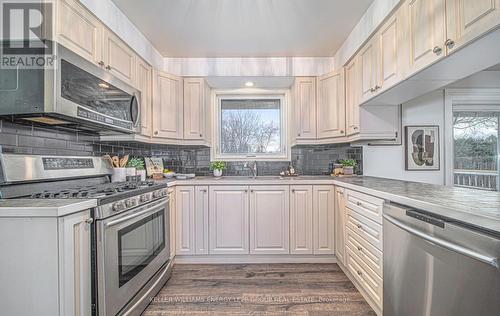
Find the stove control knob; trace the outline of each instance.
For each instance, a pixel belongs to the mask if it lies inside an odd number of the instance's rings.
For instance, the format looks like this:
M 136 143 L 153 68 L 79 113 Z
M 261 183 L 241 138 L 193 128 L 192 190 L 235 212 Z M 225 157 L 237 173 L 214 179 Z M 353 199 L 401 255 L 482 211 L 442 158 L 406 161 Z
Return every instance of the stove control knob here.
M 125 202 L 126 207 L 132 207 L 136 205 L 136 200 L 134 199 L 127 199 Z
M 120 201 L 113 204 L 113 210 L 116 211 L 120 211 L 125 209 L 125 207 L 126 207 L 124 202 L 122 201 Z
M 150 200 L 148 199 L 150 199 L 148 194 L 143 194 L 142 196 L 141 194 L 140 201 L 141 202 L 146 202 Z
M 155 191 L 152 193 L 153 197 L 153 198 L 157 198 L 161 196 L 160 193 L 160 191 Z

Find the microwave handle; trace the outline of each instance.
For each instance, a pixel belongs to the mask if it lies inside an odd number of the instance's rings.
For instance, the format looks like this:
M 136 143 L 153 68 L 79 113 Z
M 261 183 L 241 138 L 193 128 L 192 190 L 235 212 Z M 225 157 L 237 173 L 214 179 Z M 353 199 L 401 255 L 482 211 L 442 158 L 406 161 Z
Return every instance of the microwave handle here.
M 139 99 L 136 94 L 134 94 L 131 99 L 130 104 L 130 109 L 131 119 L 133 123 L 134 126 L 137 126 L 140 120 L 140 108 Z

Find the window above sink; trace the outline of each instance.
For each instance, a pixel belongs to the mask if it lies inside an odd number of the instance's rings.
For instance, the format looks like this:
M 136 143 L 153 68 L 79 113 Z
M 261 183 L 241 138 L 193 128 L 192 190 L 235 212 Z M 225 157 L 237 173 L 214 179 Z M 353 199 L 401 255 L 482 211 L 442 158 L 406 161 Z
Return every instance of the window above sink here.
M 263 91 L 251 89 L 243 91 L 215 91 L 214 105 L 214 146 L 212 150 L 212 160 L 236 161 L 257 160 L 279 160 L 290 161 L 290 150 L 288 142 L 287 117 L 287 105 L 288 95 L 287 91 L 267 90 Z

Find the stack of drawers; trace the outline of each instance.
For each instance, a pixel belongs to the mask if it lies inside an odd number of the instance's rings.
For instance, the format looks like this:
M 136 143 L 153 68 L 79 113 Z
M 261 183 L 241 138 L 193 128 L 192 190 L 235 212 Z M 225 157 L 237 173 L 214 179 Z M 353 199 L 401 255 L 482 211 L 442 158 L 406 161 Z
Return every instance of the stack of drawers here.
M 346 190 L 346 207 L 347 215 L 345 233 L 346 267 L 373 302 L 382 311 L 383 280 L 382 249 L 383 244 L 382 237 L 382 220 L 383 200 L 358 192 L 350 190 Z

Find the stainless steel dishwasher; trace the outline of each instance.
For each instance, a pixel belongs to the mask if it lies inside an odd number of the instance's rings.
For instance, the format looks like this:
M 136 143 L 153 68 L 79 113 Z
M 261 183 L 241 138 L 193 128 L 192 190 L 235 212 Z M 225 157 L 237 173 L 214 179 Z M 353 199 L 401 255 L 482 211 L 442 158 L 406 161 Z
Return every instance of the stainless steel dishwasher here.
M 435 217 L 425 212 L 389 204 L 384 207 L 383 223 L 384 241 L 383 268 L 384 282 L 383 311 L 385 316 L 457 316 L 500 315 L 500 274 L 498 258 L 500 257 L 500 238 L 485 233 L 466 225 Z

